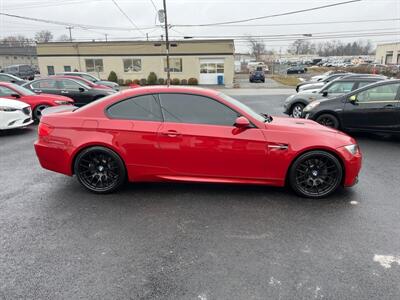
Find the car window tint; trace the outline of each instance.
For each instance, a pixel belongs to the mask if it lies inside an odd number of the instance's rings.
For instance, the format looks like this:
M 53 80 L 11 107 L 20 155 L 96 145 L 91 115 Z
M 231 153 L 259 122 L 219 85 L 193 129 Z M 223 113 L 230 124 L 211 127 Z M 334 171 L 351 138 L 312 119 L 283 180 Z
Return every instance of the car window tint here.
M 351 91 L 353 87 L 354 83 L 355 82 L 334 82 L 327 90 L 328 93 L 346 93 Z
M 9 77 L 5 75 L 1 75 L 0 73 L 0 81 L 11 82 L 12 78 Z
M 3 96 L 8 96 L 12 94 L 16 94 L 16 92 L 6 87 L 0 86 L 0 97 Z
M 138 120 L 149 121 L 162 121 L 162 117 L 161 110 L 157 97 L 154 95 L 144 95 L 125 100 L 117 103 L 108 108 L 107 112 L 110 117 L 120 119 Z
M 56 89 L 56 81 L 54 80 L 42 80 L 34 82 L 30 85 L 34 88 L 45 89 Z
M 368 89 L 357 94 L 357 102 L 386 101 L 395 101 L 398 90 L 400 86 L 400 83 L 396 84 L 390 84 L 378 86 L 371 88 Z
M 77 82 L 70 80 L 59 80 L 58 82 L 59 86 L 61 89 L 74 90 L 79 90 L 80 86 L 81 87 Z
M 371 81 L 367 81 L 365 82 L 359 82 L 358 87 L 359 88 L 363 87 L 370 84 L 374 83 L 376 82 Z
M 161 105 L 165 121 L 172 122 L 202 124 L 233 126 L 238 115 L 235 111 L 213 99 L 197 95 L 183 94 L 160 94 Z

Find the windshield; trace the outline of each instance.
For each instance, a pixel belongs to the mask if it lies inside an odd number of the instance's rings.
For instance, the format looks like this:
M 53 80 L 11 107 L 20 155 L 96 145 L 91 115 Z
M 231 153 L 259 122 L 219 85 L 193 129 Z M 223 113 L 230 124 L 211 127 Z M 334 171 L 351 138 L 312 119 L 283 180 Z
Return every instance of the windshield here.
M 13 89 L 17 91 L 19 94 L 26 95 L 35 95 L 37 94 L 32 91 L 24 87 L 17 85 L 14 84 L 13 87 Z
M 239 101 L 223 93 L 219 93 L 219 96 L 233 105 L 240 108 L 242 110 L 258 121 L 263 122 L 265 121 L 265 117 L 257 113 L 252 109 L 246 105 Z
M 85 79 L 90 80 L 88 81 L 95 82 L 100 81 L 99 79 L 89 74 L 82 74 L 81 76 Z

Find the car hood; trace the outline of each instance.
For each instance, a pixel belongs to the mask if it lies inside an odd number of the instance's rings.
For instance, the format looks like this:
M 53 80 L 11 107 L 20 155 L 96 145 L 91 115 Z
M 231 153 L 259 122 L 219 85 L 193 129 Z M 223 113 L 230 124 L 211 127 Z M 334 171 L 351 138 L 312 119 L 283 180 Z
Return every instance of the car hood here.
M 311 83 L 303 85 L 300 87 L 300 91 L 311 89 L 314 89 L 319 88 L 325 85 L 327 83 L 321 82 L 317 82 L 315 83 Z
M 65 96 L 60 95 L 48 94 L 39 94 L 35 95 L 31 95 L 36 98 L 40 98 L 48 100 L 57 100 L 70 101 L 74 101 L 70 98 Z
M 18 109 L 22 109 L 29 106 L 29 105 L 21 101 L 8 99 L 4 98 L 0 98 L 0 106 L 12 107 L 13 108 Z
M 328 133 L 342 133 L 335 129 L 321 125 L 315 121 L 304 119 L 299 119 L 287 117 L 276 117 L 276 115 L 271 123 L 265 123 L 267 128 L 273 127 L 277 129 L 279 128 L 285 131 L 295 131 L 297 132 L 316 131 Z
M 96 84 L 105 85 L 105 86 L 114 87 L 118 87 L 119 85 L 117 83 L 109 81 L 101 80 L 99 81 L 97 81 Z

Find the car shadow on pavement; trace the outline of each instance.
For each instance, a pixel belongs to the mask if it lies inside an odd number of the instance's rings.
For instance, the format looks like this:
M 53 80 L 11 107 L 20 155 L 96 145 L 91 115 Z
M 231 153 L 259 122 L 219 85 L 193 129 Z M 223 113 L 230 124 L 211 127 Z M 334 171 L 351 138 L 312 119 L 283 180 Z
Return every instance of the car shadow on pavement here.
M 26 134 L 33 132 L 31 131 L 36 129 L 31 127 L 27 127 L 25 128 L 21 128 L 5 130 L 0 130 L 0 137 L 7 136 L 20 136 Z

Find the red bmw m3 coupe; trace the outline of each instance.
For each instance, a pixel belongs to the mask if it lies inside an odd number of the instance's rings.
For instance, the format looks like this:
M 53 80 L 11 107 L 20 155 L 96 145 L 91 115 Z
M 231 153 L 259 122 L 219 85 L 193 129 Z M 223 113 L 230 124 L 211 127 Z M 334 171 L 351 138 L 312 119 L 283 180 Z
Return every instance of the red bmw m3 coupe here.
M 152 86 L 126 90 L 109 96 L 79 108 L 71 106 L 49 108 L 44 111 L 38 130 L 38 139 L 34 146 L 42 167 L 70 176 L 75 175 L 80 183 L 92 192 L 107 193 L 116 190 L 127 180 L 133 182 L 156 181 L 176 181 L 257 184 L 280 186 L 288 185 L 299 195 L 312 198 L 326 197 L 341 186 L 349 187 L 355 184 L 361 167 L 361 154 L 355 140 L 342 132 L 323 126 L 313 121 L 271 116 L 257 113 L 244 104 L 218 91 L 206 89 L 182 87 Z

